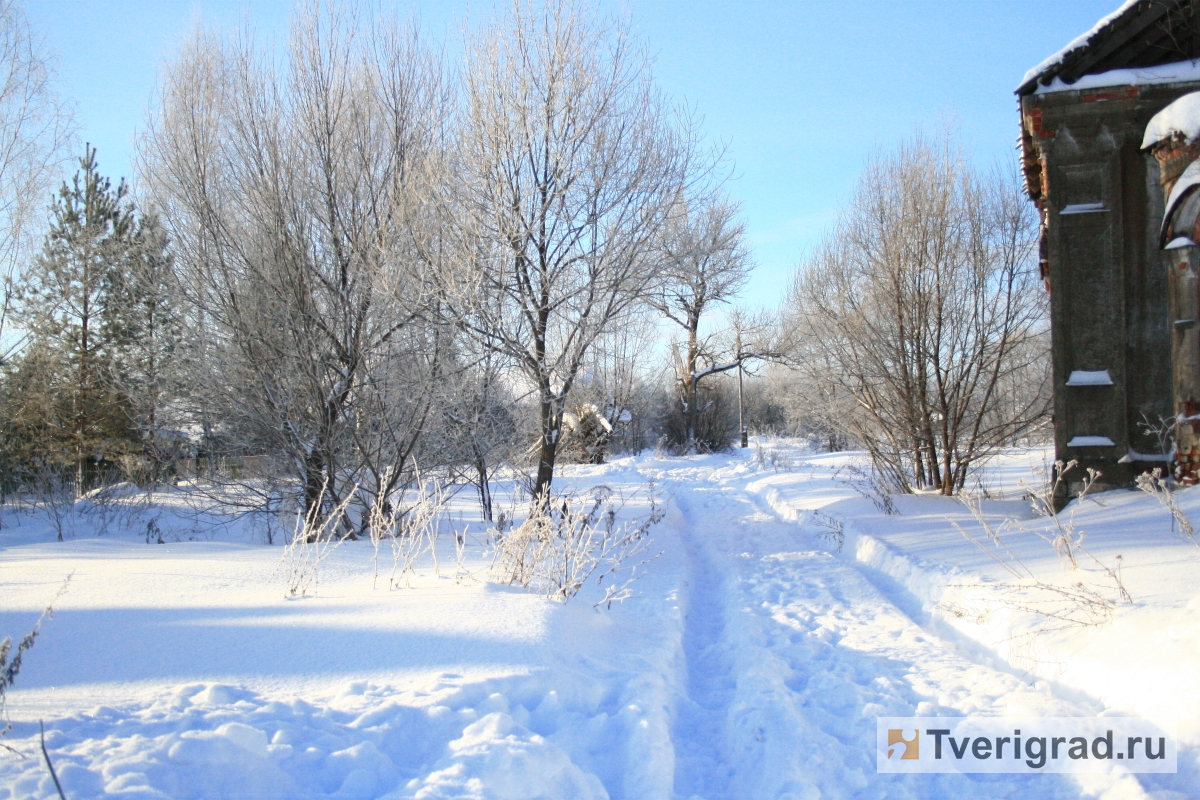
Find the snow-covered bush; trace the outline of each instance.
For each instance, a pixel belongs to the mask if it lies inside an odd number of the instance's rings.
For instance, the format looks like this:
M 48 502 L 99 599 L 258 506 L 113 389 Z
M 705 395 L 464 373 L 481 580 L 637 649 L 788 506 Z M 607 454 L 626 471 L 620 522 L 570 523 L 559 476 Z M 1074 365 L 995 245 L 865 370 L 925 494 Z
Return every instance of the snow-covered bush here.
M 432 479 L 419 479 L 414 492 L 404 505 L 376 504 L 371 508 L 368 520 L 372 544 L 374 548 L 375 580 L 377 584 L 379 547 L 383 539 L 387 539 L 392 550 L 393 562 L 388 588 L 397 589 L 402 578 L 407 586 L 417 560 L 428 548 L 433 554 L 436 568 L 436 551 L 434 544 L 444 509 L 449 496 L 444 485 Z
M 563 415 L 563 427 L 564 437 L 560 445 L 560 452 L 567 460 L 579 463 L 598 464 L 604 463 L 614 428 L 612 424 L 595 404 L 588 403 L 579 404 Z
M 99 535 L 106 535 L 110 529 L 125 530 L 139 528 L 144 525 L 143 519 L 152 504 L 152 494 L 131 481 L 121 481 L 114 483 L 107 483 L 89 491 L 75 504 L 74 509 L 81 518 L 87 519 L 92 529 Z
M 57 541 L 64 541 L 64 532 L 70 532 L 70 516 L 75 504 L 75 486 L 62 469 L 54 465 L 42 464 L 33 473 L 31 483 L 32 506 L 40 516 L 48 522 L 56 534 Z
M 650 513 L 642 518 L 621 522 L 617 519 L 622 503 L 613 501 L 613 493 L 606 487 L 596 487 L 591 498 L 562 495 L 534 504 L 529 515 L 521 525 L 498 537 L 492 568 L 493 578 L 511 585 L 517 585 L 548 598 L 564 602 L 577 594 L 592 576 L 601 585 L 623 565 L 632 566 L 621 583 L 610 582 L 597 605 L 607 605 L 632 596 L 631 584 L 640 576 L 636 568 L 654 556 L 634 562 L 646 553 L 649 546 L 649 529 L 662 519 L 663 511 L 656 506 L 652 486 L 650 490 Z

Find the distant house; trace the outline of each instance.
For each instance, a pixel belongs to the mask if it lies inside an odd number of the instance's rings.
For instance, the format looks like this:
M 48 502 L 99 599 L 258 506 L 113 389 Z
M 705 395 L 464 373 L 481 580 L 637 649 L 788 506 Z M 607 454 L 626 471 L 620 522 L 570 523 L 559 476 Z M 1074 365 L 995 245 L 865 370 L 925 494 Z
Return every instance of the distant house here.
M 1195 482 L 1200 461 L 1200 322 L 1196 278 L 1200 255 L 1197 215 L 1200 208 L 1200 94 L 1200 61 L 1200 0 L 1132 0 L 1028 73 L 1019 88 L 1022 163 L 1028 191 L 1042 214 L 1041 271 L 1051 294 L 1055 447 L 1057 458 L 1100 470 L 1102 487 L 1124 485 L 1144 469 L 1170 466 L 1184 482 Z M 1081 472 L 1068 477 L 1077 490 Z

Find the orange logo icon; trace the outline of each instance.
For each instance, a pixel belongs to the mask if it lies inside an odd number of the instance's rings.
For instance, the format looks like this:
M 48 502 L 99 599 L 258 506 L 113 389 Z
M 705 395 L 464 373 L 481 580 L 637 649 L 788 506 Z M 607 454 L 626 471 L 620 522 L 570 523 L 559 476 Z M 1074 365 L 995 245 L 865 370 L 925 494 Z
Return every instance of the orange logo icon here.
M 919 760 L 919 730 L 914 729 L 914 733 L 911 739 L 906 739 L 903 735 L 903 729 L 888 729 L 888 757 L 890 760 L 894 752 L 898 749 L 895 745 L 904 744 L 904 751 L 900 758 L 902 760 Z

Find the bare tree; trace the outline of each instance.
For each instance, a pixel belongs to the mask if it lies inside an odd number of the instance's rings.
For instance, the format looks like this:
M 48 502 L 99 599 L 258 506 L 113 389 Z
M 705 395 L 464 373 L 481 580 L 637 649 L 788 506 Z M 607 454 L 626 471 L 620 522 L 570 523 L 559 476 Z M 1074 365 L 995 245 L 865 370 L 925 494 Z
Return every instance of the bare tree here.
M 831 452 L 844 450 L 851 446 L 852 431 L 845 421 L 854 410 L 854 400 L 846 393 L 841 391 L 817 365 L 825 362 L 821 350 L 808 344 L 803 336 L 786 340 L 784 361 L 768 370 L 762 385 L 753 387 L 752 395 L 758 392 L 768 393 L 773 402 L 777 403 L 783 417 L 779 428 L 790 435 L 804 438 L 814 447 Z M 791 326 L 794 320 L 784 318 L 782 325 Z
M 687 452 L 694 452 L 697 447 L 697 422 L 701 411 L 699 393 L 701 382 L 712 376 L 739 368 L 742 362 L 741 341 L 739 336 L 734 358 L 719 358 L 713 335 L 703 336 L 700 329 L 705 315 L 719 305 L 728 304 L 747 282 L 753 264 L 744 242 L 745 226 L 737 217 L 738 207 L 722 196 L 714 195 L 689 204 L 680 202 L 665 229 L 660 245 L 664 261 L 663 278 L 651 301 L 669 320 L 683 329 L 684 341 L 675 353 L 680 408 L 683 415 L 685 438 L 682 444 Z
M 619 325 L 612 326 L 597 339 L 589 350 L 572 403 L 577 418 L 591 409 L 602 417 L 607 433 L 603 456 L 612 448 L 637 451 L 655 440 L 647 439 L 651 431 L 653 405 L 651 391 L 661 373 L 661 363 L 654 355 L 660 335 L 659 329 L 660 317 L 650 305 L 640 305 L 623 317 Z
M 509 377 L 502 358 L 490 350 L 470 347 L 471 342 L 460 342 L 452 356 L 457 362 L 448 366 L 437 397 L 444 420 L 430 431 L 426 446 L 438 450 L 452 470 L 458 467 L 467 481 L 476 488 L 484 521 L 493 522 L 493 503 L 491 484 L 493 474 L 500 464 L 517 462 L 520 436 L 516 424 L 516 401 L 508 387 Z
M 1015 177 L 1005 172 L 982 174 L 971 168 L 948 133 L 937 138 L 918 136 L 891 155 L 877 155 L 868 162 L 857 191 L 834 228 L 799 271 L 791 293 L 789 326 L 801 334 L 802 353 L 797 356 L 811 383 L 824 383 L 849 400 L 843 424 L 868 450 L 885 480 L 896 490 L 934 488 L 948 495 L 962 488 L 969 467 L 1044 419 L 1049 403 L 1045 340 L 1046 301 L 1034 265 L 1037 225 Z
M 460 234 L 442 288 L 461 329 L 519 367 L 537 399 L 539 425 L 534 496 L 544 498 L 551 484 L 566 403 L 590 347 L 601 333 L 630 309 L 655 281 L 660 262 L 654 251 L 655 237 L 696 164 L 694 131 L 668 107 L 653 84 L 647 56 L 634 46 L 625 23 L 606 23 L 566 1 L 535 9 L 518 1 L 508 20 L 468 40 L 464 81 L 466 101 L 459 142 L 458 182 L 446 205 Z
M 421 44 L 415 31 L 388 19 L 364 20 L 313 4 L 294 21 L 284 63 L 277 63 L 246 34 L 225 41 L 200 31 L 165 73 L 158 112 L 142 146 L 143 173 L 173 241 L 184 292 L 191 306 L 191 329 L 206 349 L 196 387 L 209 406 L 221 410 L 221 425 L 245 449 L 282 456 L 299 486 L 306 512 L 318 505 L 339 506 L 352 491 L 361 494 L 363 506 L 383 505 L 405 479 L 433 398 L 427 387 L 437 378 L 446 341 L 429 310 L 417 253 L 427 250 L 430 189 L 438 168 L 448 101 L 440 66 Z
M 46 203 L 65 147 L 71 140 L 73 132 L 69 109 L 59 98 L 53 87 L 53 61 L 33 34 L 23 10 L 15 0 L 0 0 L 0 364 L 5 363 L 21 346 L 25 336 L 12 328 L 20 269 L 36 246 Z

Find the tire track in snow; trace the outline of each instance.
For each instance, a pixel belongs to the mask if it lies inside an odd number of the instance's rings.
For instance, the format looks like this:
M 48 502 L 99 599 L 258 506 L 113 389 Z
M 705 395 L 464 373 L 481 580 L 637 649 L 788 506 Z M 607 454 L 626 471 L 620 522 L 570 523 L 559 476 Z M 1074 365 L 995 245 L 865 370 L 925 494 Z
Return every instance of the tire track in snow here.
M 1113 788 L 1120 797 L 1145 797 L 1135 778 L 1078 780 L 1056 775 L 877 775 L 874 762 L 875 716 L 993 714 L 1062 715 L 1095 713 L 1099 709 L 1077 706 L 1054 697 L 1048 684 L 1028 685 L 1014 675 L 969 660 L 906 615 L 854 564 L 825 552 L 811 534 L 763 509 L 720 471 L 710 475 L 710 484 L 680 490 L 675 499 L 682 515 L 681 536 L 691 564 L 684 638 L 688 694 L 678 702 L 673 733 L 677 762 L 675 792 L 678 798 L 961 797 L 1019 797 L 1070 798 L 1096 795 Z

